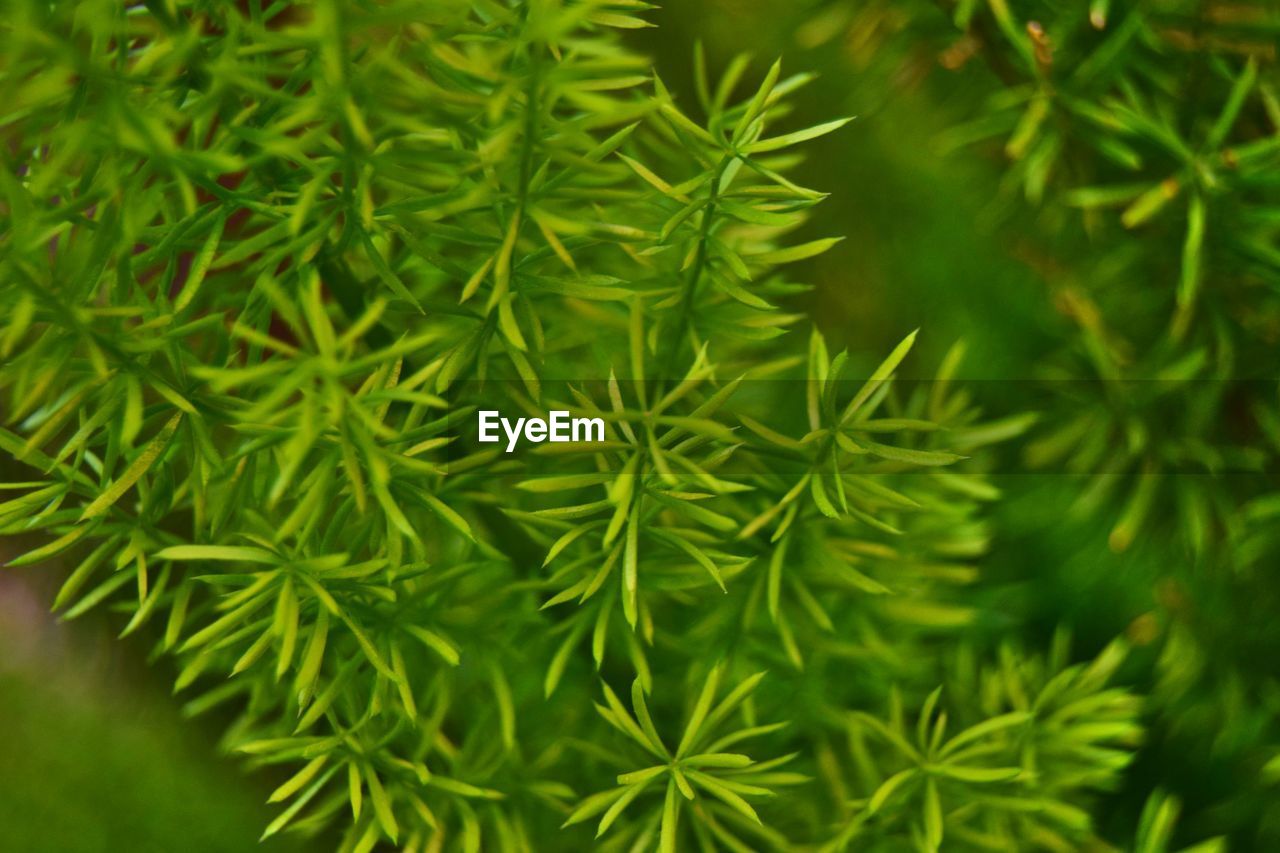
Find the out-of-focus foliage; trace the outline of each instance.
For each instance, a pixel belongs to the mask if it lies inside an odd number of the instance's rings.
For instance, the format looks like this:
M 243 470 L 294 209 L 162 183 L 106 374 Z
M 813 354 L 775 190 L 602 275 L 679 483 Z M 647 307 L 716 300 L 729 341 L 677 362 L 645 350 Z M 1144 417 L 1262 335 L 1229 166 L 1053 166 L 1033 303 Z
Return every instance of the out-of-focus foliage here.
M 864 64 L 882 53 L 924 52 L 937 70 L 982 82 L 967 91 L 970 116 L 937 140 L 941 148 L 986 150 L 1007 162 L 1002 191 L 1010 195 L 1003 217 L 1035 217 L 1037 237 L 1022 250 L 1049 287 L 1056 308 L 1076 325 L 1076 333 L 1042 372 L 1067 400 L 1042 436 L 1028 447 L 1028 462 L 1093 477 L 1081 500 L 1112 516 L 1112 547 L 1123 551 L 1147 528 L 1152 535 L 1176 535 L 1197 558 L 1268 516 L 1265 505 L 1243 512 L 1242 503 L 1258 495 L 1259 471 L 1273 471 L 1280 444 L 1280 400 L 1274 351 L 1280 331 L 1279 191 L 1275 177 L 1280 166 L 1280 80 L 1275 73 L 1280 12 L 1271 3 L 1194 0 L 1071 3 L 962 0 L 957 3 L 832 3 L 821 6 L 799 33 L 801 43 L 858 44 L 851 54 Z M 1257 560 L 1255 548 L 1231 548 L 1236 563 Z M 1197 473 L 1200 477 L 1159 477 L 1171 473 Z
M 201 732 L 181 718 L 164 685 L 149 683 L 141 661 L 134 661 L 125 645 L 110 644 L 109 626 L 92 620 L 78 622 L 74 633 L 50 624 L 43 600 L 15 576 L 0 577 L 0 795 L 0 822 L 5 850 L 50 850 L 62 853 L 107 853 L 125 847 L 136 850 L 185 850 L 212 853 L 253 846 L 270 809 L 260 801 L 270 786 L 265 778 L 249 785 L 243 776 L 216 759 L 215 749 L 199 740 Z M 281 837 L 263 845 L 264 852 L 312 849 L 298 840 Z
M 977 582 L 991 538 L 993 444 L 1020 436 L 1031 420 L 1016 413 L 985 420 L 958 375 L 963 348 L 953 349 L 924 388 L 895 383 L 916 333 L 885 354 L 835 352 L 793 307 L 807 290 L 790 270 L 834 247 L 839 235 L 809 213 L 825 195 L 795 182 L 799 146 L 843 128 L 839 114 L 798 122 L 792 106 L 813 77 L 694 56 L 689 87 L 671 88 L 621 36 L 648 26 L 649 5 L 635 0 L 438 0 L 264 5 L 15 2 L 0 30 L 5 224 L 0 262 L 0 446 L 23 470 L 0 504 L 0 532 L 43 536 L 15 567 L 58 558 L 75 564 L 54 605 L 71 618 L 101 604 L 178 661 L 186 712 L 230 714 L 225 747 L 281 777 L 265 834 L 326 831 L 339 849 L 585 849 L 697 849 L 1074 850 L 1102 844 L 1096 804 L 1131 765 L 1143 732 L 1140 695 L 1116 669 L 1148 670 L 1121 642 L 1074 664 L 1064 642 L 983 642 L 1003 616 Z M 1230 314 L 1211 311 L 1208 258 L 1222 238 L 1208 186 L 1196 186 L 1182 265 L 1162 319 L 1120 320 L 1134 341 L 1122 347 L 1087 321 L 1060 366 L 1084 359 L 1107 380 L 1156 334 L 1167 394 L 1229 364 Z M 1013 180 L 1037 204 L 1061 203 L 1064 159 L 1085 150 L 1064 135 L 1042 41 L 1060 37 L 1052 25 L 1022 33 L 1019 13 L 999 3 L 956 11 L 967 32 L 994 21 L 987 49 L 1015 74 L 988 110 L 1021 164 Z M 1142 430 L 1101 403 L 1075 404 L 1044 420 L 1043 437 L 1085 417 L 1076 439 L 1105 441 L 1126 492 L 1112 544 L 1128 545 L 1166 498 L 1145 472 L 1193 459 L 1159 421 Z M 566 407 L 607 421 L 607 441 L 506 455 L 463 438 L 477 407 L 530 414 Z M 1124 49 L 1142 60 L 1085 101 L 1136 119 L 1113 130 L 1150 163 L 1162 151 L 1197 181 L 1198 167 L 1169 153 L 1159 51 Z M 1223 61 L 1208 77 L 1239 93 L 1212 152 L 1255 130 L 1267 76 L 1261 63 Z M 1062 291 L 1080 318 L 1106 316 L 1100 274 Z M 1136 830 L 1142 850 L 1165 844 L 1171 806 L 1159 798 Z M 1223 397 L 1177 411 L 1214 434 Z M 865 13 L 833 6 L 811 44 Z M 1192 509 L 1236 495 L 1205 478 Z M 1109 236 L 1120 255 L 1144 251 L 1121 230 Z M 1129 198 L 1155 200 L 1168 168 Z
M 1280 262 L 1275 253 L 1280 195 L 1274 178 L 1280 166 L 1280 114 L 1274 69 L 1278 16 L 1264 4 L 1178 3 L 1096 4 L 1088 11 L 992 6 L 989 15 L 1004 39 L 983 53 L 1016 75 L 975 124 L 955 131 L 960 135 L 1000 134 L 1012 166 L 1008 177 L 1022 187 L 1029 203 L 1077 209 L 1092 262 L 1072 271 L 1078 282 L 1057 281 L 1059 306 L 1079 325 L 1078 357 L 1062 360 L 1060 379 L 1097 378 L 1079 412 L 1031 448 L 1032 462 L 1052 462 L 1069 453 L 1075 470 L 1141 475 L 1131 478 L 1100 478 L 1096 493 L 1119 485 L 1122 503 L 1111 532 L 1112 546 L 1121 551 L 1146 527 L 1175 532 L 1197 557 L 1241 527 L 1241 503 L 1260 479 L 1229 476 L 1273 467 L 1280 446 L 1274 352 L 1280 319 Z M 1163 481 L 1159 475 L 1170 471 L 1228 475 Z M 976 10 L 961 8 L 956 20 L 969 23 Z M 1147 522 L 1160 516 L 1170 520 L 1164 527 Z
M 1266 769 L 1280 739 L 1274 624 L 1277 490 L 1277 304 L 1280 146 L 1276 56 L 1280 9 L 1268 2 L 879 2 L 837 0 L 774 8 L 757 3 L 718 48 L 757 35 L 773 50 L 789 49 L 821 73 L 835 108 L 859 115 L 882 141 L 856 150 L 872 159 L 847 186 L 897 215 L 869 229 L 854 207 L 841 227 L 874 231 L 885 242 L 928 241 L 937 284 L 911 283 L 920 304 L 953 307 L 934 315 L 949 328 L 981 325 L 986 359 L 971 364 L 979 373 L 1018 380 L 983 385 L 983 400 L 1035 399 L 1041 417 L 1020 451 L 1029 472 L 1010 485 L 998 527 L 1008 539 L 993 562 L 1010 586 L 997 597 L 1013 617 L 1039 626 L 1069 617 L 1096 632 L 1127 627 L 1137 647 L 1134 673 L 1152 694 L 1149 737 L 1115 803 L 1133 818 L 1153 782 L 1176 790 L 1185 804 L 1186 840 L 1227 831 L 1240 849 L 1271 849 L 1277 842 L 1274 781 Z M 699 33 L 722 4 L 710 3 L 678 12 Z M 928 219 L 973 212 L 973 226 L 942 229 Z M 917 277 L 926 266 L 902 260 L 910 252 L 892 247 L 884 252 Z M 849 253 L 879 250 L 865 235 L 849 239 Z M 903 311 L 888 297 L 874 300 L 865 312 Z M 971 239 L 990 274 L 968 261 Z M 841 156 L 836 143 L 825 144 L 824 160 Z M 883 182 L 866 178 L 877 168 L 890 173 Z M 1113 813 L 1112 840 L 1125 838 Z

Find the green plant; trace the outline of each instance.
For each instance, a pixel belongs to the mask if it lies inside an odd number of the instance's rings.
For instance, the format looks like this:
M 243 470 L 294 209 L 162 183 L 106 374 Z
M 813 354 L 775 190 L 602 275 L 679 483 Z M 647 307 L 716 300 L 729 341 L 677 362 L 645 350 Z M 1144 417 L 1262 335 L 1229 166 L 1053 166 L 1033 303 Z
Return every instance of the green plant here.
M 62 560 L 74 565 L 54 604 L 70 618 L 103 604 L 177 660 L 190 714 L 221 708 L 232 718 L 224 744 L 256 766 L 281 766 L 280 813 L 264 832 L 330 830 L 341 849 L 551 849 L 592 843 L 578 823 L 594 817 L 603 849 L 848 844 L 879 850 L 1081 845 L 1094 836 L 1087 800 L 1122 768 L 1137 730 L 1135 697 L 1105 684 L 1114 656 L 1085 669 L 1004 653 L 979 694 L 957 703 L 965 728 L 947 740 L 936 685 L 949 679 L 945 648 L 984 658 L 979 600 L 965 596 L 990 537 L 982 508 L 1000 495 L 985 475 L 988 445 L 1023 432 L 1027 417 L 985 421 L 955 376 L 963 350 L 952 350 L 934 382 L 908 389 L 893 381 L 916 339 L 913 332 L 884 359 L 830 352 L 822 334 L 805 332 L 788 266 L 829 250 L 836 238 L 792 238 L 822 194 L 788 179 L 796 145 L 841 128 L 843 119 L 794 130 L 788 100 L 810 75 L 783 77 L 776 63 L 752 86 L 742 59 L 714 81 L 699 53 L 692 95 L 678 98 L 615 33 L 643 26 L 646 4 L 629 0 L 417 0 L 329 3 L 16 4 L 3 28 L 6 226 L 0 268 L 0 385 L 6 404 L 0 443 L 21 473 L 0 509 L 0 532 L 43 537 L 11 566 Z M 560 405 L 607 421 L 607 441 L 512 455 L 466 442 L 464 427 L 479 407 L 540 412 Z M 903 706 L 922 706 L 917 744 L 903 736 Z M 615 732 L 646 756 L 618 764 Z M 608 684 L 632 684 L 629 711 Z M 850 757 L 830 747 L 841 736 L 854 741 Z M 750 736 L 754 759 L 729 750 Z M 603 690 L 598 720 L 585 708 Z M 737 685 L 715 706 L 720 682 Z

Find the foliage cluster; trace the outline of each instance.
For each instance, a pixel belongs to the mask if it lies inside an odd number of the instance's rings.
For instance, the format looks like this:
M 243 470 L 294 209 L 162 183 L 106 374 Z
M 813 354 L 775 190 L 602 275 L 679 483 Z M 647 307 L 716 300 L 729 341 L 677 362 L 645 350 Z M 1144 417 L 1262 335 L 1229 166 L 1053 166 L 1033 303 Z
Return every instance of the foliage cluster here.
M 990 445 L 1022 435 L 1028 418 L 985 419 L 956 375 L 964 352 L 956 347 L 924 388 L 893 383 L 916 334 L 885 355 L 834 353 L 796 310 L 792 265 L 827 251 L 837 238 L 794 238 L 823 194 L 792 181 L 797 145 L 838 130 L 845 120 L 797 127 L 788 104 L 810 75 L 751 77 L 745 58 L 714 75 L 699 54 L 691 93 L 676 97 L 618 34 L 647 25 L 640 0 L 391 0 L 381 3 L 21 3 L 0 29 L 5 224 L 0 245 L 0 443 L 19 472 L 0 507 L 0 532 L 40 537 L 12 566 L 59 560 L 73 567 L 54 605 L 71 618 L 103 605 L 174 661 L 189 713 L 223 712 L 226 747 L 280 773 L 279 816 L 264 833 L 328 831 L 342 849 L 581 849 L 596 836 L 602 849 L 1076 849 L 1100 842 L 1090 813 L 1097 793 L 1115 785 L 1142 736 L 1141 698 L 1113 681 L 1128 652 L 1120 640 L 1089 661 L 1073 661 L 1064 632 L 1047 651 L 960 642 L 987 615 L 969 591 L 989 542 Z M 990 12 L 1028 79 L 996 102 L 990 132 L 1011 131 L 1019 181 L 1036 202 L 1094 151 L 1140 173 L 1121 193 L 1103 172 L 1070 196 L 1106 229 L 1099 205 L 1125 201 L 1134 227 L 1186 198 L 1186 240 L 1159 363 L 1170 381 L 1214 374 L 1235 349 L 1231 307 L 1267 270 L 1274 216 L 1218 226 L 1216 193 L 1265 194 L 1274 138 L 1258 129 L 1271 99 L 1255 64 L 1210 63 L 1208 78 L 1233 93 L 1213 125 L 1189 144 L 1169 126 L 1159 44 L 1111 42 L 1094 69 L 1102 95 L 1060 100 L 1040 36 L 1024 34 L 1001 1 Z M 457 446 L 456 425 L 478 407 L 535 412 L 569 406 L 607 418 L 608 441 L 520 455 Z M 1169 430 L 1117 423 L 1126 470 L 1187 458 L 1186 447 L 1152 450 Z M 1109 379 L 1127 347 L 1087 322 L 1080 350 Z M 1139 828 L 1139 850 L 1164 850 L 1174 805 L 1158 796 Z M 1115 538 L 1123 545 L 1150 516 L 1152 479 L 1138 478 Z M 1221 288 L 1203 258 L 1230 251 L 1252 258 Z M 1129 142 L 1085 145 L 1063 135 L 1101 123 Z M 1220 498 L 1211 490 L 1183 501 L 1210 527 Z M 1113 435 L 1084 420 L 1057 445 Z M 1172 159 L 1181 189 L 1141 180 Z M 1186 414 L 1211 433 L 1227 421 L 1214 409 Z M 956 14 L 966 27 L 980 20 L 971 3 Z M 1195 448 L 1226 446 L 1194 432 Z

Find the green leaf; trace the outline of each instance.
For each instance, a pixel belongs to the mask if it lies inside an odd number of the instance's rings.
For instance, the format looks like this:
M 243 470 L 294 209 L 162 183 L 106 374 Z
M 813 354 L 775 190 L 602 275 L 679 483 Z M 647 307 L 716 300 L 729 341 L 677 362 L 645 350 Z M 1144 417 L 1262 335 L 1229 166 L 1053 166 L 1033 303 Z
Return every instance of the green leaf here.
M 298 696 L 299 708 L 305 707 L 314 691 L 314 686 L 320 671 L 326 645 L 329 625 L 329 612 L 325 607 L 320 607 L 299 667 L 294 684 L 294 691 Z
M 690 770 L 686 773 L 693 782 L 756 824 L 763 824 L 752 806 L 744 799 L 727 786 L 708 774 Z
M 201 249 L 194 259 L 189 270 L 186 282 L 174 303 L 175 312 L 180 313 L 191 303 L 197 294 L 212 263 L 217 248 L 222 237 L 227 217 L 226 210 L 219 212 L 213 228 Z
M 660 853 L 675 853 L 677 846 L 677 840 L 679 809 L 678 802 L 676 798 L 676 782 L 672 778 L 668 783 L 663 807 L 660 830 L 659 849 Z
M 746 146 L 745 149 L 748 153 L 755 154 L 772 151 L 784 148 L 822 136 L 837 130 L 852 121 L 852 116 L 827 122 L 805 129 L 780 136 L 756 141 Z
M 291 778 L 276 788 L 268 798 L 268 803 L 273 803 L 288 799 L 314 778 L 329 760 L 329 755 L 321 755 L 313 759 Z
M 1023 772 L 1020 767 L 975 767 L 943 763 L 935 765 L 934 769 L 939 774 L 965 782 L 982 784 L 1013 780 Z
M 1258 67 L 1256 58 L 1250 56 L 1243 72 L 1238 76 L 1207 139 L 1207 144 L 1210 149 L 1215 149 L 1223 143 L 1234 126 L 1249 93 L 1257 82 Z
M 458 513 L 433 494 L 423 493 L 423 498 L 443 520 L 469 540 L 474 542 L 475 538 L 467 521 Z
M 623 556 L 623 579 L 622 590 L 624 615 L 629 625 L 634 629 L 638 618 L 638 540 L 640 523 L 639 518 L 639 502 L 635 501 L 632 506 L 630 519 L 626 526 Z
M 397 840 L 399 833 L 399 828 L 392 810 L 390 800 L 377 774 L 372 767 L 366 766 L 364 770 L 364 776 L 377 820 L 383 831 L 393 843 Z
M 735 144 L 739 144 L 747 135 L 756 121 L 762 114 L 779 78 L 781 69 L 781 59 L 772 64 L 756 93 L 753 95 L 735 129 L 733 139 Z
M 1177 302 L 1180 308 L 1187 309 L 1194 303 L 1202 277 L 1202 252 L 1205 230 L 1206 207 L 1203 197 L 1197 193 L 1192 196 L 1189 202 L 1187 228 L 1183 244 L 1181 274 L 1177 294 Z
M 394 272 L 373 242 L 368 233 L 361 233 L 362 243 L 366 254 L 378 276 L 388 287 L 397 296 L 413 305 L 419 312 L 423 311 L 422 306 L 406 286 Z
M 271 837 L 286 827 L 289 823 L 323 788 L 337 770 L 337 766 L 332 767 L 313 782 L 281 814 L 268 825 L 260 838 L 261 841 Z
M 771 266 L 784 264 L 807 259 L 823 253 L 844 239 L 843 237 L 819 239 L 798 245 L 752 255 L 748 258 L 754 263 Z
M 563 824 L 562 828 L 576 824 L 591 818 L 607 809 L 632 788 L 622 786 L 615 789 L 595 794 L 586 798 L 569 816 Z
M 261 548 L 234 546 L 196 545 L 183 545 L 166 547 L 155 554 L 155 559 L 179 561 L 199 561 L 203 560 L 235 562 L 244 562 L 271 565 L 279 565 L 281 560 L 278 556 Z
M 925 779 L 925 791 L 924 820 L 926 845 L 932 850 L 937 850 L 942 843 L 944 835 L 944 820 L 940 798 L 936 781 L 930 777 Z
M 965 458 L 956 454 L 942 451 L 936 451 L 918 450 L 891 446 L 864 440 L 860 444 L 872 454 L 886 459 L 924 466 L 943 466 L 952 464 Z
M 157 435 L 152 438 L 142 449 L 126 469 L 122 475 L 85 508 L 80 517 L 81 522 L 103 514 L 115 504 L 150 468 L 161 456 L 175 433 L 182 417 L 182 413 L 175 413 Z
M 676 757 L 683 757 L 698 741 L 703 723 L 710 711 L 718 686 L 722 671 L 721 665 L 717 663 L 708 674 L 676 751 Z
M 876 790 L 868 802 L 867 809 L 869 813 L 874 814 L 879 811 L 892 795 L 900 788 L 917 775 L 918 771 L 914 768 L 908 768 L 894 774 L 884 781 Z
M 912 348 L 919 330 L 917 329 L 900 342 L 890 354 L 875 370 L 846 407 L 839 421 L 841 425 L 848 423 L 867 401 L 890 377 Z

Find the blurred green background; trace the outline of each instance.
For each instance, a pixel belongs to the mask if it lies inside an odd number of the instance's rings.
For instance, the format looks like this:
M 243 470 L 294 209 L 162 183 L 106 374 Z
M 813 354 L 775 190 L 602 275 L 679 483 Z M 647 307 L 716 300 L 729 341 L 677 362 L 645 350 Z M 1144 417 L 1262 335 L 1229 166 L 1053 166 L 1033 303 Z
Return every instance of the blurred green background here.
M 226 721 L 212 718 L 185 719 L 169 690 L 173 674 L 163 664 L 147 666 L 147 646 L 135 639 L 118 641 L 119 621 L 107 612 L 87 614 L 82 621 L 59 623 L 48 613 L 59 575 L 47 568 L 0 573 L 0 850 L 69 853 L 157 853 L 248 850 L 295 851 L 306 849 L 294 839 L 277 837 L 259 846 L 256 840 L 273 813 L 264 803 L 272 785 L 264 774 L 245 774 L 215 747 Z M 0 549 L 0 565 L 19 552 L 21 542 L 8 539 Z

